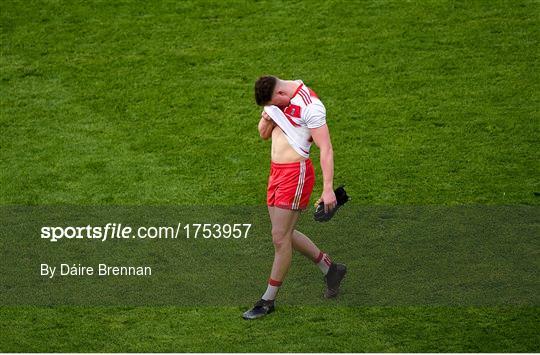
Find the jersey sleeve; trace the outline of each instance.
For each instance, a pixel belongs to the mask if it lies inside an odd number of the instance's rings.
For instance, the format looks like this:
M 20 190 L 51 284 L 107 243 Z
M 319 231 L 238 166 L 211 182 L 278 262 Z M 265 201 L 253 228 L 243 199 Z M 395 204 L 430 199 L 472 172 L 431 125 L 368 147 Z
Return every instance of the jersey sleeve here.
M 318 102 L 314 102 L 306 107 L 305 114 L 305 121 L 308 128 L 317 128 L 323 126 L 326 122 L 326 110 L 323 104 Z

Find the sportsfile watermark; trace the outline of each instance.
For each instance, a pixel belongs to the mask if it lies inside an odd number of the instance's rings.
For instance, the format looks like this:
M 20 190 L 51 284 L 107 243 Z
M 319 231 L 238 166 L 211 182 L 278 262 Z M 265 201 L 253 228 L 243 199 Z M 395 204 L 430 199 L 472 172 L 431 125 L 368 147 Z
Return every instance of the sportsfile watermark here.
M 84 239 L 97 240 L 104 242 L 108 240 L 143 239 L 175 239 L 180 238 L 195 239 L 199 238 L 206 239 L 233 239 L 248 238 L 249 232 L 252 226 L 252 223 L 236 223 L 232 224 L 224 223 L 179 223 L 174 226 L 140 226 L 135 228 L 121 223 L 108 223 L 102 226 L 42 226 L 40 237 L 51 242 L 56 242 L 63 239 L 70 240 Z
M 272 223 L 266 206 L 2 206 L 0 210 L 0 253 L 2 260 L 0 271 L 0 305 L 144 306 L 149 305 L 200 306 L 247 306 L 265 290 L 275 251 L 272 234 Z M 346 205 L 327 223 L 314 221 L 312 209 L 302 213 L 295 229 L 307 236 L 336 262 L 347 264 L 348 271 L 340 289 L 339 304 L 353 306 L 406 306 L 410 305 L 457 306 L 540 305 L 540 263 L 538 259 L 538 236 L 540 232 L 540 206 L 364 206 Z M 325 285 L 321 271 L 313 261 L 295 249 L 290 270 L 279 294 L 280 302 L 293 305 L 329 305 L 323 296 Z

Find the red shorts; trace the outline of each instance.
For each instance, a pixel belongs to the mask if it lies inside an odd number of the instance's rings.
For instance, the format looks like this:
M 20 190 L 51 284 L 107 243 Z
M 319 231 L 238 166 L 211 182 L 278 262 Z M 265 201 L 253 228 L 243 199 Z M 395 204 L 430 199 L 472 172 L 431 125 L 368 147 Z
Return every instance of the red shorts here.
M 303 210 L 308 206 L 310 197 L 312 192 L 315 180 L 314 168 L 310 159 L 299 162 L 282 164 L 272 162 L 271 166 L 267 192 L 267 205 L 292 210 Z

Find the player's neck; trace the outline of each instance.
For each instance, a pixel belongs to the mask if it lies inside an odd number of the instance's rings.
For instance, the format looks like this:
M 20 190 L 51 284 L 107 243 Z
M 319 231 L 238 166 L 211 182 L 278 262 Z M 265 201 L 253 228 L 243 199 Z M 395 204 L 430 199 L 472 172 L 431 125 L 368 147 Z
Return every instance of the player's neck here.
M 291 98 L 293 97 L 296 92 L 298 88 L 301 84 L 296 81 L 288 80 L 283 80 L 282 83 L 283 90 L 286 94 L 288 96 Z

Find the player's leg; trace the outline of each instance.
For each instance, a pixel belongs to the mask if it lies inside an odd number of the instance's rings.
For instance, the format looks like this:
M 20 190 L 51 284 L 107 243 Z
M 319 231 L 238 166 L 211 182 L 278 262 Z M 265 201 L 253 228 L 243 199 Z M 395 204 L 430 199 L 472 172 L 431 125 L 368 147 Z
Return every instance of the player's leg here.
M 328 254 L 323 252 L 315 245 L 311 239 L 302 233 L 294 229 L 292 238 L 293 248 L 301 253 L 316 264 L 325 276 L 325 281 L 329 278 L 333 280 L 335 279 L 339 279 L 337 286 L 335 281 L 330 286 L 331 289 L 335 290 L 335 295 L 337 295 L 337 290 L 339 287 L 339 283 L 343 277 L 346 269 L 342 264 L 334 264 Z M 332 274 L 338 273 L 337 278 Z M 331 294 L 327 292 L 326 295 L 327 297 Z M 328 275 L 331 270 L 333 271 Z
M 293 233 L 292 239 L 293 247 L 296 251 L 298 251 L 309 259 L 314 260 L 319 256 L 320 250 L 307 236 L 295 229 Z
M 328 254 L 321 251 L 314 243 L 311 239 L 302 233 L 294 229 L 292 239 L 293 248 L 301 253 L 316 264 L 320 268 L 324 275 L 326 275 L 331 265 L 331 260 Z
M 273 215 L 274 213 L 274 209 L 277 207 L 271 206 L 267 206 L 269 215 L 270 217 L 270 221 L 272 222 Z
M 324 279 L 327 286 L 324 296 L 328 298 L 337 296 L 341 282 L 346 273 L 346 266 L 341 264 L 333 263 L 328 255 L 320 250 L 307 236 L 298 231 L 294 231 L 292 237 L 293 248 L 300 252 L 311 260 L 317 265 L 324 275 Z M 304 209 L 308 207 L 311 194 L 313 189 L 315 178 L 313 165 L 309 159 L 307 159 L 304 166 L 305 177 L 301 186 L 299 198 L 296 200 L 298 209 Z
M 268 208 L 272 224 L 272 238 L 274 246 L 274 260 L 266 291 L 252 309 L 247 311 L 242 315 L 246 319 L 255 319 L 261 317 L 274 311 L 274 301 L 278 291 L 290 267 L 292 256 L 292 234 L 300 213 L 300 211 L 295 211 L 272 206 Z
M 289 269 L 291 263 L 293 250 L 292 239 L 293 231 L 300 214 L 300 211 L 291 210 L 274 207 L 273 214 L 271 215 L 272 227 L 272 239 L 274 246 L 274 260 L 270 277 L 271 279 L 279 282 L 283 281 Z
M 278 189 L 282 183 L 282 179 L 281 178 L 283 174 L 279 174 L 282 169 L 278 169 L 278 165 L 271 163 L 270 172 L 267 189 L 267 204 L 271 222 L 273 219 L 276 202 L 276 198 L 279 191 Z M 243 319 L 257 319 L 274 311 L 274 300 L 265 300 L 261 298 L 255 304 L 252 308 L 243 313 Z M 272 290 L 272 287 L 279 287 L 279 285 L 268 279 L 268 289 Z
M 273 206 L 268 208 L 272 224 L 272 234 L 275 251 L 275 257 L 271 275 L 271 280 L 281 281 L 286 277 L 286 271 L 290 266 L 290 261 L 292 257 L 292 250 L 298 251 L 318 265 L 322 272 L 326 275 L 329 269 L 331 262 L 330 257 L 319 249 L 310 238 L 294 228 L 299 216 L 299 211 L 293 211 L 281 209 Z M 291 243 L 292 249 L 290 251 L 288 242 L 289 228 L 293 228 L 291 236 Z M 288 215 L 296 215 L 296 218 L 290 219 Z M 273 213 L 277 210 L 277 215 Z
M 301 190 L 299 189 L 300 194 L 296 200 L 297 202 L 297 208 L 304 210 L 308 207 L 311 194 L 312 193 L 315 181 L 315 175 L 312 162 L 309 159 L 304 162 L 304 172 L 305 176 L 301 185 Z M 302 233 L 294 229 L 292 237 L 292 242 L 293 248 L 312 260 L 314 260 L 320 255 L 320 249 L 306 236 Z

